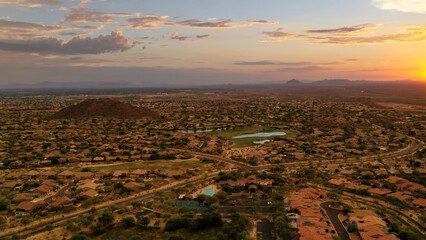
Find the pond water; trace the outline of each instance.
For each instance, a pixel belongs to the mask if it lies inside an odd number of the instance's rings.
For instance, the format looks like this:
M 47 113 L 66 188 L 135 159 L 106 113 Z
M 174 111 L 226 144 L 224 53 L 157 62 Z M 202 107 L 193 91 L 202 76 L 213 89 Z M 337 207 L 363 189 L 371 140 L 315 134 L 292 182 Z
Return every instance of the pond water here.
M 270 140 L 262 140 L 260 141 L 253 141 L 254 144 L 264 144 L 267 143 L 272 141 Z
M 248 134 L 237 136 L 231 137 L 234 139 L 248 138 L 261 137 L 265 137 L 280 136 L 284 136 L 287 134 L 284 132 L 258 132 L 260 133 Z
M 185 133 L 203 133 L 216 131 L 227 130 L 227 128 L 219 128 L 217 129 L 212 129 L 196 130 L 197 131 L 191 130 L 180 130 L 176 132 Z
M 189 130 L 181 130 L 177 132 L 184 133 L 200 133 L 211 132 L 214 130 L 212 129 L 208 129 L 204 130 L 195 130 L 197 131 Z

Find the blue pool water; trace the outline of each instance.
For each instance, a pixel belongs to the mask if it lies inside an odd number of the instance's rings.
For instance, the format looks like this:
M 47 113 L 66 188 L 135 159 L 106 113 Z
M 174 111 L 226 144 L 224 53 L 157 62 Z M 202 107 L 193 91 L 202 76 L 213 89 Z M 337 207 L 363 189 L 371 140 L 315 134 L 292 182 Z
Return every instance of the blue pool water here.
M 205 189 L 204 194 L 209 196 L 213 196 L 215 193 L 213 189 Z

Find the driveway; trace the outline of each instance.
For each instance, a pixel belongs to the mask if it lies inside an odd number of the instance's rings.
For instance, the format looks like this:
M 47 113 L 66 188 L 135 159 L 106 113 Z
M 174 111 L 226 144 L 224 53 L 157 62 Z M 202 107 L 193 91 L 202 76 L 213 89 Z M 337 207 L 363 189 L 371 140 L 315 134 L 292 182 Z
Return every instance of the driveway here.
M 329 207 L 329 202 L 325 202 L 320 204 L 321 208 L 325 210 L 329 218 L 341 240 L 350 240 L 349 234 L 348 233 L 346 229 L 338 217 L 339 214 L 344 212 L 341 210 L 334 209 Z
M 273 234 L 274 226 L 274 224 L 267 219 L 265 218 L 264 218 L 259 222 L 257 222 L 257 240 L 274 240 L 276 239 Z

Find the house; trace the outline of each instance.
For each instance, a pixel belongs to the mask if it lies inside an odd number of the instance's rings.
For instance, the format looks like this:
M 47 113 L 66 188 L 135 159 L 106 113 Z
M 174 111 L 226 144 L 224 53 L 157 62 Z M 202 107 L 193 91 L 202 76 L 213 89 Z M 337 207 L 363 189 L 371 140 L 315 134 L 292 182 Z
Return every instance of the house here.
M 62 172 L 57 175 L 58 177 L 58 179 L 65 181 L 71 181 L 73 179 L 74 173 L 68 170 L 66 170 Z
M 91 178 L 95 175 L 91 172 L 78 172 L 74 174 L 74 179 L 78 180 L 87 178 Z
M 61 197 L 60 197 L 56 199 L 51 203 L 49 207 L 51 208 L 58 207 L 63 207 L 70 206 L 72 204 L 72 200 L 69 198 L 65 196 Z
M 81 196 L 85 198 L 90 198 L 98 196 L 98 192 L 96 190 L 90 189 L 84 192 L 81 192 L 80 195 Z
M 417 207 L 419 207 L 421 209 L 425 209 L 426 207 L 426 199 L 415 199 L 414 201 L 413 199 L 413 204 Z
M 393 236 L 389 234 L 386 222 L 380 218 L 374 211 L 370 210 L 364 210 L 356 209 L 349 213 L 348 212 L 349 218 L 349 222 L 356 223 L 358 227 L 358 231 L 360 235 L 362 240 L 368 240 L 372 239 L 383 240 L 397 240 L 398 238 Z
M 147 172 L 146 170 L 138 169 L 130 173 L 130 177 L 134 179 L 140 178 L 144 178 L 146 176 Z
M 110 171 L 105 169 L 101 169 L 101 170 L 96 173 L 95 172 L 95 177 L 102 179 L 107 177 L 111 172 Z
M 40 172 L 39 176 L 41 180 L 42 179 L 47 179 L 51 176 L 56 176 L 57 173 L 53 171 L 49 170 L 49 171 Z
M 134 191 L 137 191 L 142 189 L 145 188 L 145 184 L 141 183 L 133 182 L 127 182 L 129 183 L 125 183 L 123 186 L 126 188 L 130 189 Z
M 370 188 L 372 189 L 368 189 L 368 192 L 374 194 L 383 196 L 388 194 L 391 193 L 392 193 L 392 191 L 388 189 Z
M 0 189 L 9 190 L 11 190 L 21 185 L 21 182 L 17 181 L 7 181 L 1 184 L 0 185 Z
M 344 186 L 348 184 L 349 183 L 350 183 L 347 179 L 343 178 L 339 178 L 341 179 L 332 179 L 328 181 L 331 184 L 338 186 Z
M 31 190 L 32 192 L 40 194 L 42 196 L 46 195 L 53 190 L 53 187 L 48 185 L 40 185 L 40 186 Z
M 23 201 L 16 207 L 16 211 L 21 212 L 31 213 L 37 210 L 43 209 L 45 205 L 45 203 L 44 201 L 34 202 L 27 201 Z
M 113 177 L 114 178 L 122 178 L 124 176 L 125 179 L 129 174 L 129 171 L 125 170 L 116 170 L 115 172 L 114 170 Z
M 38 178 L 40 173 L 38 171 L 32 170 L 31 171 L 24 173 L 21 177 L 24 179 L 30 179 L 34 180 Z

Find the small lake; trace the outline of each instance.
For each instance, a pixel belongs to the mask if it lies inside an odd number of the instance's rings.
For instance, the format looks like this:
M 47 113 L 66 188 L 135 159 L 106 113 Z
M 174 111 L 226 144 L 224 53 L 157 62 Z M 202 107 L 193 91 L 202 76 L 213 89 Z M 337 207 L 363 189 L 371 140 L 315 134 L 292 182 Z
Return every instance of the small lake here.
M 212 129 L 208 129 L 204 130 L 195 130 L 197 131 L 190 130 L 186 131 L 188 130 L 181 130 L 177 132 L 184 133 L 200 133 L 211 132 L 214 130 Z
M 248 134 L 237 136 L 231 137 L 234 139 L 248 138 L 261 137 L 267 137 L 280 136 L 284 136 L 287 134 L 284 132 L 258 132 L 260 133 Z
M 259 141 L 253 141 L 254 144 L 260 144 L 261 145 L 272 141 L 270 140 L 263 140 Z

